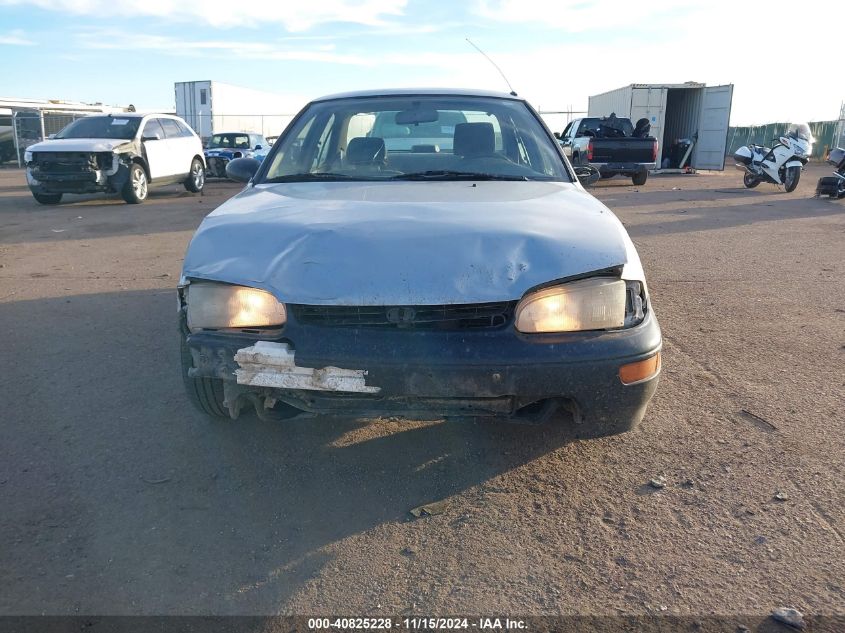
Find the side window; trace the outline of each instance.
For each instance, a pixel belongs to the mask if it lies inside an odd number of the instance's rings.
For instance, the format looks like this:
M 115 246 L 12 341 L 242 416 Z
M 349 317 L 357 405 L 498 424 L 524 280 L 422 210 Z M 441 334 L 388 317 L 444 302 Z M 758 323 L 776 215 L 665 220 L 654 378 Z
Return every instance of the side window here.
M 568 123 L 561 135 L 561 138 L 565 138 L 569 136 L 572 131 L 574 121 Z
M 350 140 L 357 137 L 366 137 L 372 135 L 375 122 L 375 115 L 370 113 L 358 113 L 351 116 L 347 125 L 346 139 L 342 147 L 346 148 Z
M 158 119 L 149 119 L 145 125 L 142 134 L 142 139 L 152 139 L 156 138 L 161 139 L 165 139 L 165 134 L 160 124 Z
M 176 124 L 180 131 L 181 136 L 186 137 L 190 137 L 194 135 L 191 130 L 186 123 L 178 120 L 173 120 Z
M 175 138 L 182 136 L 182 134 L 175 120 L 163 118 L 159 120 L 165 132 L 166 138 L 170 139 Z
M 207 103 L 207 90 L 205 89 L 200 89 L 200 104 L 202 105 L 206 105 Z
M 314 171 L 317 167 L 325 164 L 330 159 L 330 148 L 332 144 L 331 135 L 335 128 L 336 116 L 332 114 L 326 124 L 320 136 L 317 146 L 317 151 L 309 171 Z M 335 134 L 335 143 L 337 143 L 337 134 Z

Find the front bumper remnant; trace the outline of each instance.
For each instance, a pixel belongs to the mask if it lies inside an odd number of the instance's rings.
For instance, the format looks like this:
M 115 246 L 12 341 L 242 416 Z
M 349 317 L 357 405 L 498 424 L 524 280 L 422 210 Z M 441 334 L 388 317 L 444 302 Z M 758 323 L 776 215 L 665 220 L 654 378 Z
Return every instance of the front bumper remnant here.
M 354 393 L 378 393 L 381 388 L 365 385 L 366 370 L 344 369 L 329 366 L 319 369 L 297 366 L 294 361 L 295 353 L 287 343 L 279 343 L 267 341 L 258 341 L 252 346 L 238 350 L 233 359 L 242 367 L 235 372 L 238 385 L 284 389 L 327 391 Z

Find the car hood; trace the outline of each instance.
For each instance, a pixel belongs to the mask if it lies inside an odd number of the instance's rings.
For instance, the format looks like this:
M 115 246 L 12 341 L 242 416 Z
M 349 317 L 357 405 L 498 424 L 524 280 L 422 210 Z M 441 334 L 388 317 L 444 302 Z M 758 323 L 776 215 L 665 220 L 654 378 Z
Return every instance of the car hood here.
M 28 151 L 60 152 L 64 151 L 71 152 L 109 152 L 122 145 L 131 143 L 131 140 L 119 139 L 104 139 L 87 138 L 83 139 L 53 139 L 34 144 L 27 147 Z
M 206 217 L 192 239 L 184 262 L 183 277 L 227 282 L 266 289 L 287 303 L 361 305 L 423 305 L 518 300 L 529 288 L 559 279 L 628 264 L 639 269 L 639 261 L 621 222 L 603 205 L 577 185 L 557 182 L 445 182 L 358 183 L 306 183 L 263 185 L 248 188 Z

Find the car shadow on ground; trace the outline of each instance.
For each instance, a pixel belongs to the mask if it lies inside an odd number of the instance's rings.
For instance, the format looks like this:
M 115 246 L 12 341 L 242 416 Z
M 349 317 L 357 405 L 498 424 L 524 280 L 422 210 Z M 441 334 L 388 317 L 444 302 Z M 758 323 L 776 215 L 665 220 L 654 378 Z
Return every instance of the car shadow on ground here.
M 303 584 L 332 560 L 326 546 L 381 525 L 414 520 L 408 511 L 420 504 L 447 499 L 551 452 L 574 439 L 570 427 L 562 424 L 536 427 L 477 421 L 417 422 L 321 417 L 263 423 L 250 413 L 237 421 L 209 419 L 191 409 L 181 384 L 174 291 L 152 290 L 84 295 L 0 304 L 0 319 L 14 336 L 0 353 L 4 366 L 16 368 L 0 377 L 3 393 L 13 394 L 0 431 L 0 504 L 4 509 L 0 540 L 17 545 L 0 553 L 0 565 L 12 579 L 39 576 L 38 586 L 24 595 L 7 595 L 19 612 L 79 609 L 84 613 L 137 611 L 140 603 L 145 612 L 271 613 L 277 611 Z M 202 578 L 202 592 L 189 580 Z M 27 564 L 35 559 L 43 562 L 37 570 Z

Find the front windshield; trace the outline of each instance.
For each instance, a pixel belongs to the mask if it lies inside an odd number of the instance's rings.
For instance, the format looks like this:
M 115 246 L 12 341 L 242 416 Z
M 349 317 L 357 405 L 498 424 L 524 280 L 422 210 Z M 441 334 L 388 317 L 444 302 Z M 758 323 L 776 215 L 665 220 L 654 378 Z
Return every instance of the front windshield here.
M 91 116 L 82 118 L 73 122 L 60 131 L 55 137 L 59 139 L 80 139 L 87 138 L 120 139 L 129 140 L 135 137 L 141 120 L 141 117 L 123 117 L 116 116 Z
M 225 148 L 248 149 L 250 148 L 249 136 L 245 134 L 216 134 L 212 136 L 207 148 Z
M 311 104 L 274 148 L 265 172 L 258 182 L 296 182 L 320 180 L 437 180 L 461 179 L 570 181 L 561 157 L 545 129 L 523 102 L 509 99 L 455 96 L 386 96 L 382 97 L 339 99 Z

